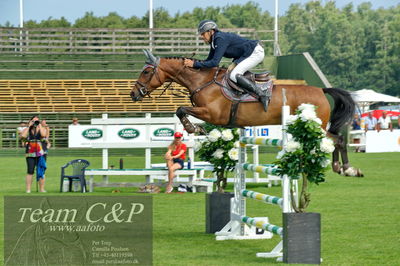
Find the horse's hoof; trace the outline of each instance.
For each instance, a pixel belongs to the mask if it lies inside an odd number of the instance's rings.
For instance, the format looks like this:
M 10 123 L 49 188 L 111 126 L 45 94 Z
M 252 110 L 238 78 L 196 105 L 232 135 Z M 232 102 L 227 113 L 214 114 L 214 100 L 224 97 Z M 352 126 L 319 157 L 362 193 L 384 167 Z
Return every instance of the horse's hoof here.
M 350 167 L 343 171 L 343 172 L 345 176 L 360 177 L 364 177 L 364 176 L 360 169 L 352 167 Z
M 364 175 L 360 169 L 357 169 L 357 173 L 356 177 L 364 177 Z
M 207 131 L 201 126 L 200 125 L 196 125 L 196 133 L 199 133 L 201 135 L 207 135 Z
M 332 165 L 332 170 L 337 173 L 340 174 L 342 173 L 342 168 L 340 164 L 340 162 L 333 162 Z
M 193 126 L 195 125 L 190 124 L 186 124 L 185 126 L 184 124 L 184 128 L 188 134 L 196 133 L 197 131 L 197 127 Z

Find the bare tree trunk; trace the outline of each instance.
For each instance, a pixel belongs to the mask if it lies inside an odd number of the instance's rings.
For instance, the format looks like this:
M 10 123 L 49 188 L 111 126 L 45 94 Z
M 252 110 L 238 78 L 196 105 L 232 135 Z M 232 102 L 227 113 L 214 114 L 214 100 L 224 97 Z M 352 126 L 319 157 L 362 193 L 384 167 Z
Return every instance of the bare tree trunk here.
M 224 189 L 225 189 L 227 184 L 226 183 L 226 177 L 224 175 L 224 171 L 218 171 L 217 174 L 217 181 L 216 183 L 217 187 L 217 191 L 221 193 L 224 193 Z
M 301 192 L 299 200 L 299 210 L 295 212 L 299 212 L 303 213 L 309 204 L 310 200 L 310 193 L 307 192 L 308 188 L 308 180 L 306 175 L 302 174 L 302 178 L 303 180 Z

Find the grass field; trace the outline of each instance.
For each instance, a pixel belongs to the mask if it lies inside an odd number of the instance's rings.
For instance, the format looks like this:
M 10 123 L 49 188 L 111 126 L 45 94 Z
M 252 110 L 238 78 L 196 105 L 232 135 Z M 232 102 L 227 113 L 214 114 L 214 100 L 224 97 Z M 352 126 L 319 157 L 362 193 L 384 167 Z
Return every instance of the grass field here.
M 343 177 L 329 172 L 325 183 L 311 188 L 312 200 L 308 211 L 322 213 L 322 256 L 324 265 L 400 265 L 399 251 L 400 245 L 400 188 L 399 171 L 400 153 L 358 154 L 350 154 L 352 164 L 362 168 L 366 178 L 357 178 Z M 213 235 L 205 234 L 205 193 L 167 194 L 161 193 L 153 196 L 153 248 L 153 265 L 238 265 L 279 264 L 274 259 L 256 258 L 255 253 L 270 251 L 279 241 L 278 237 L 268 240 L 216 241 Z M 1 157 L 1 195 L 24 195 L 25 163 L 24 157 L 9 157 Z M 77 157 L 52 156 L 48 157 L 47 186 L 48 195 L 83 195 L 80 193 L 59 193 L 60 166 Z M 252 216 L 269 216 L 272 223 L 281 225 L 281 214 L 276 207 L 249 200 L 247 204 L 248 214 Z M 120 193 L 111 193 L 112 188 L 96 188 L 96 192 L 84 195 L 90 196 L 109 195 L 138 195 L 135 188 L 123 188 Z M 248 188 L 273 195 L 280 195 L 281 186 L 269 188 L 259 184 L 249 184 Z M 125 168 L 140 167 L 144 165 L 144 157 L 124 157 Z M 91 168 L 101 167 L 101 157 L 83 157 L 91 162 Z M 2 198 L 0 216 L 1 221 L 0 232 L 3 233 L 3 196 Z M 109 163 L 118 165 L 119 157 L 111 157 Z M 156 157 L 153 162 L 162 162 L 161 157 Z M 0 243 L 1 255 L 3 252 L 3 239 Z M 262 154 L 261 159 L 268 155 L 271 159 L 272 154 Z M 39 195 L 35 192 L 31 195 Z

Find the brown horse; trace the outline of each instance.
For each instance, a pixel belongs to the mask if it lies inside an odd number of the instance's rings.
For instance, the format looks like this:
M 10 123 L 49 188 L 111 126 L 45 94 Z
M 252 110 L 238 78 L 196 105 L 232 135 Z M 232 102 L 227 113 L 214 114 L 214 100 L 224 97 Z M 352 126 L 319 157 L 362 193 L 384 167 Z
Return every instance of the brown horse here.
M 134 102 L 139 101 L 166 82 L 173 81 L 188 89 L 193 107 L 179 107 L 176 112 L 185 129 L 189 133 L 205 133 L 201 126 L 192 124 L 186 116 L 190 115 L 215 125 L 234 127 L 238 127 L 281 124 L 282 88 L 286 89 L 287 106 L 289 105 L 292 113 L 303 103 L 308 103 L 317 106 L 317 116 L 321 119 L 323 128 L 327 128 L 328 122 L 330 123 L 328 131 L 335 141 L 335 151 L 333 155 L 333 168 L 336 172 L 348 170 L 347 173 L 362 174 L 357 170 L 349 167 L 345 145 L 339 135 L 339 130 L 351 120 L 354 112 L 355 104 L 348 92 L 342 89 L 328 88 L 324 89 L 305 85 L 274 85 L 272 96 L 267 113 L 260 102 L 243 102 L 232 108 L 234 104 L 221 93 L 221 81 L 226 72 L 225 68 L 197 69 L 185 67 L 183 63 L 184 58 L 178 57 L 170 57 L 162 58 L 156 57 L 149 52 L 145 51 L 147 57 L 146 64 L 143 69 L 131 92 L 131 97 Z M 334 100 L 333 112 L 325 94 L 329 94 Z M 342 155 L 343 167 L 340 167 L 339 158 L 339 151 Z

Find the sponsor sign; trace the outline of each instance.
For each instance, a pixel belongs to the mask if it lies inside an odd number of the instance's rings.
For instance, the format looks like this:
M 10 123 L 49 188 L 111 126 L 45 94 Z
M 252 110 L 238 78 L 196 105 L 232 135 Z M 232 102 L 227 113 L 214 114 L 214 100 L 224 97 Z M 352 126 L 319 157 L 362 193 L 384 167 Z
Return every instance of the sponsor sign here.
M 183 126 L 165 125 L 87 125 L 69 126 L 68 142 L 69 148 L 90 148 L 95 144 L 104 143 L 102 144 L 113 143 L 138 143 L 149 142 L 155 140 L 173 140 L 173 136 L 176 131 L 182 132 L 184 136 L 184 139 L 188 138 L 187 132 L 183 130 Z
M 280 125 L 274 125 L 272 126 L 264 126 L 250 127 L 246 127 L 245 130 L 245 136 L 248 137 L 265 137 L 277 139 L 281 139 L 282 137 L 282 126 Z
M 140 133 L 137 129 L 131 128 L 125 128 L 118 131 L 118 136 L 124 139 L 132 139 L 137 138 L 140 134 Z
M 374 131 L 367 131 L 366 134 L 365 142 L 366 146 L 366 151 L 367 153 L 372 152 L 400 152 L 400 130 L 397 129 L 392 131 L 388 130 L 381 130 L 380 132 Z
M 87 129 L 82 132 L 82 136 L 87 139 L 92 140 L 98 139 L 102 137 L 103 135 L 103 131 L 100 129 L 94 128 L 91 128 Z
M 155 130 L 154 129 L 153 136 L 156 137 L 172 137 L 174 134 L 174 130 L 173 130 L 170 128 L 162 127 L 164 128 L 159 128 Z

